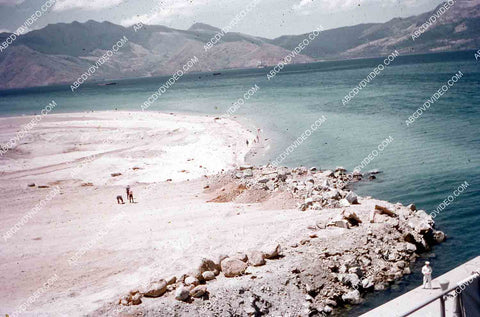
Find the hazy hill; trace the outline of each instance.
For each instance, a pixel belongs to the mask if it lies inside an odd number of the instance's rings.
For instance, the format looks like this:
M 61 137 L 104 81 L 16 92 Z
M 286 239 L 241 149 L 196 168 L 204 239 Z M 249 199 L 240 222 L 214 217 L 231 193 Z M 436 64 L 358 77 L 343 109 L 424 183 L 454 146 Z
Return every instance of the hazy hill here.
M 408 54 L 471 49 L 478 49 L 480 45 L 480 2 L 476 0 L 458 1 L 417 39 L 413 41 L 411 35 L 415 30 L 429 19 L 438 9 L 441 5 L 430 12 L 406 18 L 395 18 L 385 23 L 365 24 L 328 30 L 322 32 L 318 38 L 303 51 L 304 54 L 320 59 L 343 59 L 380 56 L 387 55 L 396 49 L 403 55 Z M 306 36 L 304 34 L 295 36 L 282 36 L 273 40 L 272 44 L 278 45 L 288 49 L 294 48 Z
M 0 54 L 0 88 L 10 88 L 47 85 L 57 83 L 72 83 L 115 43 L 125 35 L 128 39 L 128 44 L 124 47 L 105 64 L 100 67 L 91 80 L 97 80 L 164 75 L 173 73 L 195 54 L 200 61 L 194 66 L 193 71 L 212 71 L 231 68 L 248 68 L 263 65 L 274 65 L 283 59 L 307 35 L 282 36 L 272 40 L 239 33 L 227 33 L 218 44 L 205 53 L 204 46 L 220 29 L 203 23 L 196 23 L 187 30 L 179 30 L 161 26 L 145 26 L 136 32 L 132 26 L 128 28 L 108 22 L 88 21 L 84 23 L 74 22 L 49 25 L 42 29 L 33 31 L 21 36 L 9 47 Z M 385 23 L 365 24 L 326 30 L 299 55 L 294 59 L 293 63 L 303 63 L 321 60 L 358 58 L 386 55 L 396 49 L 403 54 L 470 49 L 477 49 L 480 45 L 480 4 L 476 1 L 456 2 L 456 4 L 450 9 L 417 40 L 412 41 L 411 34 L 416 28 L 424 23 L 436 10 L 404 19 L 396 18 Z M 0 33 L 0 42 L 7 38 L 10 33 Z

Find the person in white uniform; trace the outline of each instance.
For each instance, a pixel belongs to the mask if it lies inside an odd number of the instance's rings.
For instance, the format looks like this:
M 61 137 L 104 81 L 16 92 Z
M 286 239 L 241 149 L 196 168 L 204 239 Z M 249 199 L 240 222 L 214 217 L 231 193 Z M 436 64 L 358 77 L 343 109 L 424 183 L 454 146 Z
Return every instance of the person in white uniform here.
M 424 290 L 425 288 L 432 289 L 431 280 L 432 269 L 430 265 L 430 262 L 426 261 L 424 266 L 422 267 L 423 281 L 423 286 Z

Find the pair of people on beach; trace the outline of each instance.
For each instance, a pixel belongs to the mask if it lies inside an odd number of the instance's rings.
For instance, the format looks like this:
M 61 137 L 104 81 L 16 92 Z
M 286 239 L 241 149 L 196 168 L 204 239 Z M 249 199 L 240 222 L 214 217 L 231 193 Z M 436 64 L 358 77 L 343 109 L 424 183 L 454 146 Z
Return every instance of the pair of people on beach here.
M 129 184 L 126 188 L 126 192 L 127 198 L 128 199 L 130 203 L 134 203 L 133 192 L 130 187 Z M 117 198 L 117 204 L 124 204 L 123 198 L 122 195 L 118 195 Z
M 257 128 L 257 135 L 255 139 L 252 141 L 255 143 L 259 143 L 260 141 L 260 135 L 261 129 Z M 246 145 L 249 146 L 249 142 L 250 141 L 246 140 Z

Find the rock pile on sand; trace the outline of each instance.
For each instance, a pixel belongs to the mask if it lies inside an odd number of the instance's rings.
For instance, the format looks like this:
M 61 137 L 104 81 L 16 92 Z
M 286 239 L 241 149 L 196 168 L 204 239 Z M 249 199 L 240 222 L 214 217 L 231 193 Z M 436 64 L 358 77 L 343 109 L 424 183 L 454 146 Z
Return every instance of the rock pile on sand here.
M 285 167 L 274 167 L 269 165 L 257 168 L 249 165 L 244 165 L 237 170 L 232 172 L 233 177 L 240 180 L 240 184 L 249 189 L 270 191 L 268 192 L 284 191 L 288 192 L 300 200 L 299 207 L 302 210 L 310 209 L 319 210 L 323 208 L 328 208 L 347 207 L 352 204 L 356 204 L 358 197 L 355 193 L 345 190 L 348 184 L 357 182 L 361 180 L 365 177 L 371 178 L 372 175 L 380 172 L 372 171 L 364 175 L 357 171 L 349 174 L 343 167 L 338 167 L 334 170 L 327 170 L 321 171 L 314 167 L 308 169 L 305 167 L 300 167 L 292 169 Z
M 196 316 L 214 312 L 219 314 L 232 313 L 242 316 L 281 315 L 304 316 L 327 315 L 347 305 L 361 304 L 364 293 L 387 289 L 392 283 L 411 271 L 410 266 L 422 252 L 430 250 L 432 246 L 445 240 L 445 233 L 435 230 L 433 218 L 422 210 L 417 210 L 414 204 L 405 206 L 400 203 L 393 204 L 357 195 L 349 189 L 349 184 L 372 176 L 376 171 L 366 175 L 351 173 L 340 167 L 334 170 L 321 171 L 315 168 L 285 168 L 242 166 L 237 170 L 219 175 L 218 179 L 210 178 L 206 189 L 220 193 L 218 203 L 252 192 L 265 192 L 267 197 L 272 197 L 276 194 L 291 197 L 298 202 L 299 211 L 308 211 L 312 216 L 312 224 L 306 228 L 307 236 L 303 234 L 280 250 L 280 245 L 276 244 L 260 252 L 255 250 L 219 257 L 216 261 L 203 259 L 193 266 L 191 271 L 169 281 L 155 281 L 144 289 L 134 290 L 119 300 L 120 305 L 140 305 L 142 297 L 164 296 L 158 311 Z M 226 280 L 234 280 L 233 285 Z
M 281 248 L 279 244 L 275 244 L 266 248 L 266 252 L 258 251 L 249 251 L 248 254 L 244 253 L 239 253 L 229 256 L 224 255 L 220 256 L 216 262 L 212 260 L 204 258 L 199 259 L 192 267 L 191 271 L 185 274 L 180 275 L 178 279 L 174 276 L 167 280 L 162 279 L 153 281 L 137 289 L 131 290 L 128 295 L 122 296 L 117 303 L 124 306 L 140 305 L 142 302 L 141 297 L 159 297 L 169 292 L 174 293 L 174 298 L 179 301 L 190 302 L 195 298 L 199 298 L 208 299 L 208 295 L 207 282 L 214 280 L 221 272 L 225 278 L 237 277 L 243 275 L 249 266 L 261 266 L 266 264 L 265 259 L 275 259 L 280 256 Z

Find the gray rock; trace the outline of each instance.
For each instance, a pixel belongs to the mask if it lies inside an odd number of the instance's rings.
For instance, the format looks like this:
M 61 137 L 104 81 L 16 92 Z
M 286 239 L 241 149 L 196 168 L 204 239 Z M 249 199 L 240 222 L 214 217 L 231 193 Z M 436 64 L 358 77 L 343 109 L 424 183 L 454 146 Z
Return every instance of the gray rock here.
M 347 199 L 340 199 L 339 203 L 338 204 L 340 208 L 349 207 L 350 205 L 350 204 Z
M 256 182 L 261 183 L 263 184 L 268 183 L 268 181 L 271 179 L 268 177 L 265 177 L 261 178 Z
M 176 276 L 172 276 L 166 280 L 167 284 L 167 285 L 171 285 L 175 283 L 177 279 Z
M 366 290 L 371 288 L 374 287 L 374 283 L 372 282 L 370 278 L 366 278 L 362 280 L 361 285 L 362 283 L 362 288 Z
M 417 250 L 417 249 L 416 245 L 412 243 L 406 242 L 405 245 L 405 250 L 408 252 L 413 253 L 411 252 L 416 252 Z
M 185 279 L 185 283 L 188 287 L 188 285 L 192 285 L 197 286 L 199 284 L 199 280 L 195 277 L 191 276 L 189 276 Z M 203 279 L 203 276 L 202 277 Z
M 215 265 L 218 270 L 220 270 L 220 265 L 223 260 L 229 257 L 227 256 L 229 255 L 222 254 L 218 256 L 217 261 L 216 263 L 215 261 Z
M 355 177 L 359 177 L 363 176 L 360 170 L 355 170 L 352 172 L 352 176 Z
M 207 286 L 205 285 L 198 285 L 189 292 L 190 297 L 199 298 L 203 296 L 207 293 Z
M 147 287 L 147 291 L 144 292 L 144 296 L 147 297 L 158 297 L 162 295 L 166 292 L 167 284 L 168 283 L 164 280 L 159 280 L 161 281 L 157 282 L 150 284 L 151 285 Z
M 228 277 L 233 277 L 241 275 L 244 273 L 248 266 L 246 263 L 237 259 L 231 258 L 226 258 L 228 259 L 224 259 L 221 263 L 221 269 L 225 276 Z
M 312 205 L 312 204 L 314 201 L 312 197 L 309 197 L 305 199 L 305 204 L 308 206 Z
M 328 299 L 325 301 L 326 305 L 335 307 L 337 306 L 337 302 L 335 300 L 331 299 Z
M 243 262 L 247 262 L 248 261 L 248 257 L 247 254 L 243 253 L 239 253 L 241 252 L 234 254 L 236 255 L 231 256 L 231 258 L 236 259 L 237 259 Z
M 441 243 L 445 241 L 446 239 L 446 235 L 441 231 L 437 231 L 435 232 L 434 233 L 434 238 L 436 243 Z
M 322 220 L 318 220 L 316 223 L 316 226 L 320 229 L 325 229 L 326 227 L 326 222 Z
M 131 299 L 130 301 L 132 305 L 138 305 L 142 303 L 141 299 L 142 295 L 139 293 L 136 294 L 132 296 L 131 295 Z
M 256 251 L 252 251 L 248 253 L 248 258 L 249 264 L 253 265 L 254 266 L 260 266 L 265 265 L 266 262 L 264 258 L 264 254 L 262 252 Z
M 205 281 L 209 281 L 215 279 L 215 273 L 211 271 L 206 271 L 202 273 L 202 275 Z
M 360 293 L 358 290 L 354 290 L 342 295 L 342 300 L 346 302 L 347 303 L 354 304 L 356 305 L 361 303 L 361 300 Z
M 247 169 L 243 170 L 243 177 L 253 177 L 253 171 L 250 169 Z
M 382 291 L 386 289 L 387 285 L 383 283 L 377 283 L 379 284 L 375 284 L 374 289 L 376 291 Z
M 335 219 L 328 223 L 329 228 L 331 226 L 348 229 L 350 228 L 349 222 L 347 220 L 341 219 Z
M 401 269 L 405 268 L 406 264 L 405 261 L 399 261 L 395 263 L 396 267 L 399 267 L 397 268 Z
M 338 190 L 334 189 L 330 189 L 332 190 L 323 193 L 323 198 L 328 200 L 329 199 L 339 200 L 341 197 L 341 196 Z
M 345 197 L 347 201 L 351 204 L 358 204 L 358 196 L 353 192 L 349 192 L 346 197 Z
M 330 177 L 334 176 L 334 172 L 331 170 L 328 170 L 324 171 L 321 175 L 324 177 Z
M 178 288 L 175 293 L 175 299 L 179 300 L 180 301 L 187 301 L 190 296 L 190 291 L 186 288 L 182 286 Z
M 281 249 L 280 244 L 275 244 L 268 246 L 265 250 L 264 255 L 266 259 L 272 259 L 277 257 L 280 255 Z
M 189 275 L 194 277 L 200 281 L 204 280 L 203 279 L 202 273 L 206 271 L 214 271 L 212 272 L 218 271 L 218 266 L 211 260 L 204 258 L 198 258 L 194 263 L 194 269 Z
M 342 283 L 357 289 L 361 282 L 359 278 L 356 274 L 352 273 L 348 273 L 350 274 L 345 274 L 342 278 Z
M 354 267 L 350 267 L 348 270 L 349 273 L 355 274 L 360 277 L 364 276 L 363 275 L 363 273 L 360 267 L 356 266 Z

